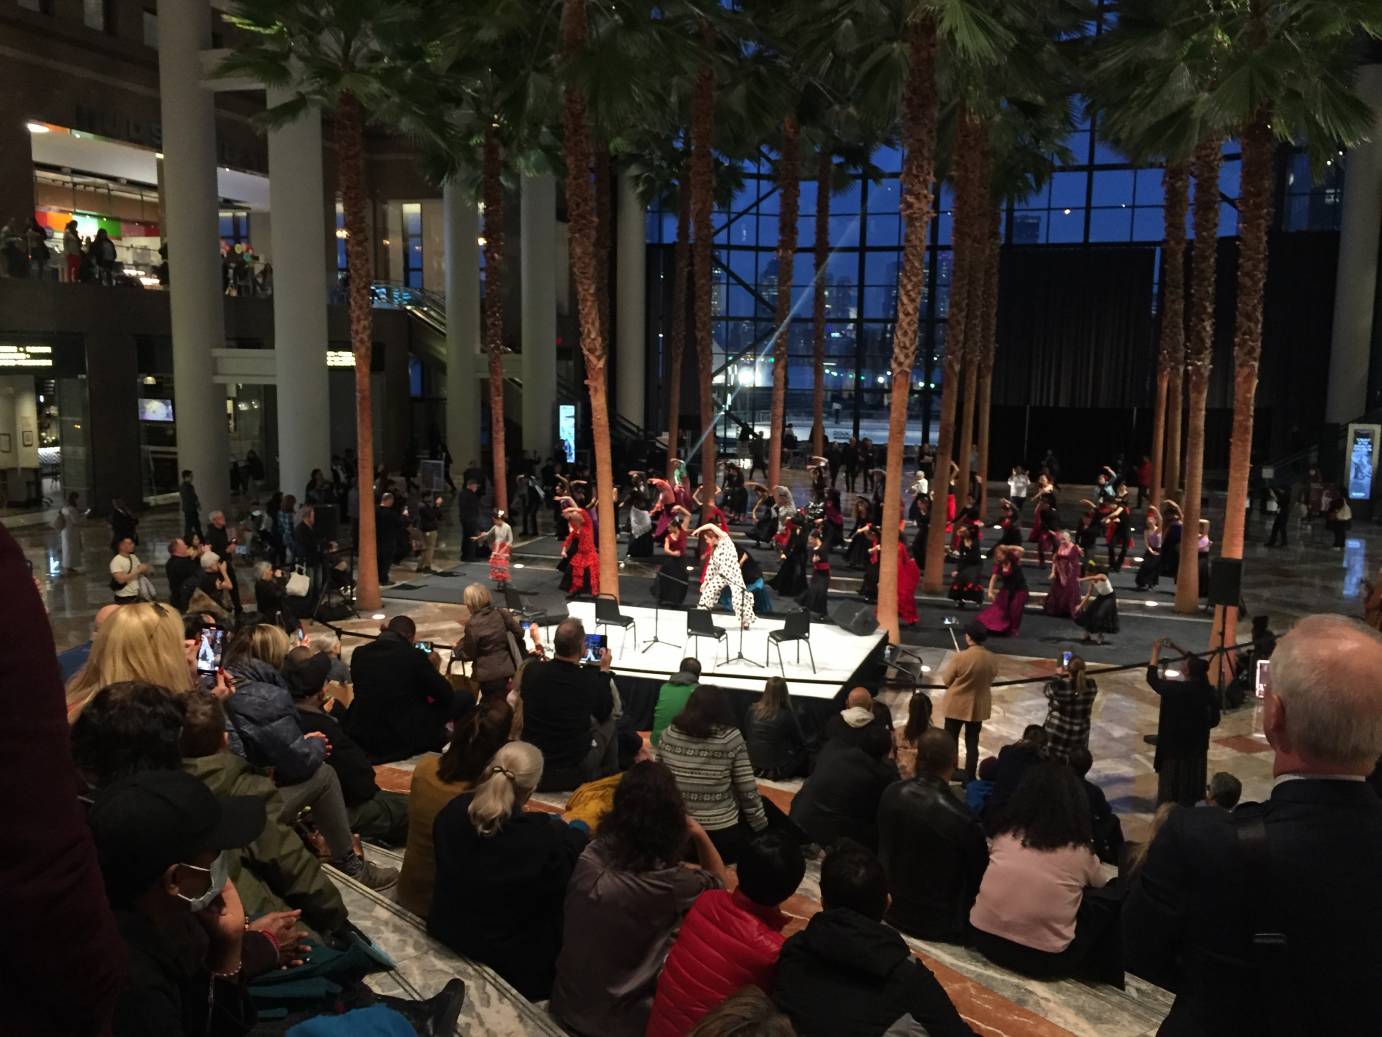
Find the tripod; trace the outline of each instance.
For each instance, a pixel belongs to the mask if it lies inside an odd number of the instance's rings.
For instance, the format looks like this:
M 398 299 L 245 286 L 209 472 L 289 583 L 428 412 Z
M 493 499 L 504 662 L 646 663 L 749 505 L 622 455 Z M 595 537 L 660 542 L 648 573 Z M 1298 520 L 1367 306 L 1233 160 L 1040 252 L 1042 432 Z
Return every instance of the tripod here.
M 645 642 L 639 654 L 644 653 L 655 644 L 674 646 L 673 643 L 660 639 L 659 634 L 659 627 L 660 611 L 663 603 L 657 597 L 658 589 L 655 585 L 653 606 L 654 610 L 654 636 Z M 660 572 L 659 577 L 664 576 L 673 581 L 689 587 L 690 579 L 680 579 L 665 572 Z

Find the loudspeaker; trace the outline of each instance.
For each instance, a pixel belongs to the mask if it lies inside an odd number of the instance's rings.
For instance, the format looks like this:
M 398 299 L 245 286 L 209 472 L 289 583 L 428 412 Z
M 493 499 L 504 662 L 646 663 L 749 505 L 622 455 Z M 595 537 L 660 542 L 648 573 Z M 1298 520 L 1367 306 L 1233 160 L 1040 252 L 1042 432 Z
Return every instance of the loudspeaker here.
M 875 611 L 876 606 L 868 603 L 842 605 L 830 614 L 831 620 L 847 632 L 862 636 L 873 634 L 878 628 Z
M 339 511 L 337 505 L 325 503 L 314 504 L 315 518 L 314 530 L 322 543 L 339 540 L 338 534 L 339 522 Z
M 1221 558 L 1211 561 L 1210 572 L 1209 601 L 1212 606 L 1238 607 L 1241 597 L 1242 571 L 1242 561 L 1238 559 L 1228 559 Z

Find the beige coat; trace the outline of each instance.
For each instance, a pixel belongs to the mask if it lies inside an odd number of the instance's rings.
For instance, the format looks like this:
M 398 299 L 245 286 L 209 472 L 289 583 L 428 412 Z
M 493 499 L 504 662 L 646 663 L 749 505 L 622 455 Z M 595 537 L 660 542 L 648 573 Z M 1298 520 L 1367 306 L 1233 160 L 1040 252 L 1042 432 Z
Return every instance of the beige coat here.
M 991 687 L 998 670 L 996 657 L 982 646 L 971 646 L 951 656 L 940 672 L 939 679 L 947 688 L 942 704 L 942 716 L 947 719 L 982 722 L 990 718 L 992 700 Z

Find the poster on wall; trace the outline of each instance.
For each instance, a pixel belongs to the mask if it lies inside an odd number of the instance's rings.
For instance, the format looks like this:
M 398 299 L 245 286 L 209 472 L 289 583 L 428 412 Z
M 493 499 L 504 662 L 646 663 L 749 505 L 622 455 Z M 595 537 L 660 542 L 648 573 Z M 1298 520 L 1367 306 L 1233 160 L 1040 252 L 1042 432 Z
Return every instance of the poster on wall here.
M 1377 466 L 1379 445 L 1382 441 L 1382 424 L 1351 423 L 1348 427 L 1346 446 L 1346 471 L 1347 495 L 1349 499 L 1363 501 L 1372 499 Z

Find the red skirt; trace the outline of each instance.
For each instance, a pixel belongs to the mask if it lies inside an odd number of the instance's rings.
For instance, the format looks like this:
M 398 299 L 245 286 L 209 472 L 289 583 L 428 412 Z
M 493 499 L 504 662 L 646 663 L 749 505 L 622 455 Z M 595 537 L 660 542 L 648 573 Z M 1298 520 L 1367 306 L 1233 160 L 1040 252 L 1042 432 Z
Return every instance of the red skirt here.
M 510 545 L 506 543 L 495 545 L 489 559 L 489 577 L 492 583 L 510 582 Z

